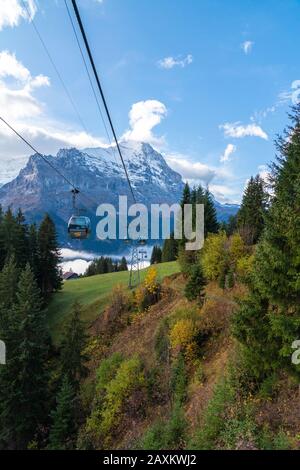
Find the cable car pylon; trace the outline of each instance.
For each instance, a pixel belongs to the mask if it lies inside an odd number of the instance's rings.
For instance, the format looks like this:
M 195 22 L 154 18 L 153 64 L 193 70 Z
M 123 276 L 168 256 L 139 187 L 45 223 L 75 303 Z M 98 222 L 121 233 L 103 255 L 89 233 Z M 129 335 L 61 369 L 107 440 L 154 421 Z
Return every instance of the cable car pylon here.
M 133 244 L 131 254 L 131 263 L 129 281 L 129 288 L 132 289 L 136 288 L 140 283 L 140 267 L 139 252 L 137 244 Z

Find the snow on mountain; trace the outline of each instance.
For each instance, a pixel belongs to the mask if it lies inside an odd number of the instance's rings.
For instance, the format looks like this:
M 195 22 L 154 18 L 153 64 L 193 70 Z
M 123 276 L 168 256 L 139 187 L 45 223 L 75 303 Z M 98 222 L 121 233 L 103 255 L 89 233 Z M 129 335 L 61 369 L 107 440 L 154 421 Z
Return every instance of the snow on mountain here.
M 159 185 L 166 190 L 170 190 L 170 185 L 176 189 L 182 178 L 168 166 L 161 154 L 154 150 L 150 144 L 131 141 L 125 141 L 120 144 L 122 155 L 131 181 L 134 187 L 142 183 Z M 104 166 L 108 174 L 112 175 L 118 173 L 122 179 L 125 175 L 116 146 L 112 146 L 108 148 L 103 148 L 85 149 L 84 151 L 89 157 L 91 165 L 100 169 Z M 179 176 L 174 178 L 175 174 Z

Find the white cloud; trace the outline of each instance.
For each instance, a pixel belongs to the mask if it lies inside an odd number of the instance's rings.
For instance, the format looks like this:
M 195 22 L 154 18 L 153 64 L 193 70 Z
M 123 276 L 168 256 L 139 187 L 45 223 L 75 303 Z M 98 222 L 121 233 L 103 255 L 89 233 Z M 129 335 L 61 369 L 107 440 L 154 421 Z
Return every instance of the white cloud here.
M 221 156 L 220 161 L 222 163 L 224 163 L 230 161 L 230 156 L 234 153 L 235 153 L 237 148 L 236 146 L 232 144 L 228 144 L 223 155 Z
M 87 269 L 91 262 L 92 261 L 87 261 L 83 259 L 75 259 L 77 260 L 69 261 L 61 263 L 61 266 L 64 273 L 72 271 L 77 274 L 80 275 L 85 273 Z
M 43 153 L 55 154 L 62 147 L 75 147 L 82 148 L 103 145 L 103 141 L 84 132 L 74 131 L 73 127 L 50 120 L 46 113 L 46 109 L 42 103 L 35 98 L 34 93 L 38 87 L 50 86 L 50 79 L 43 75 L 32 76 L 30 72 L 15 56 L 4 50 L 0 55 L 0 115 L 11 124 L 20 132 L 24 134 L 37 149 Z M 0 122 L 0 144 L 1 166 L 0 183 L 4 183 L 15 177 L 26 160 L 26 156 L 32 153 L 4 124 Z
M 216 176 L 216 171 L 208 166 L 199 162 L 191 162 L 186 156 L 179 154 L 170 154 L 165 157 L 167 162 L 172 169 L 182 175 L 184 180 L 195 181 L 199 181 L 203 182 L 207 184 Z
M 122 138 L 128 140 L 141 141 L 151 143 L 155 145 L 161 145 L 163 142 L 163 138 L 158 138 L 152 133 L 153 128 L 159 124 L 167 114 L 167 109 L 165 105 L 159 101 L 155 100 L 139 101 L 132 105 L 129 115 L 130 125 L 131 129 L 126 132 L 125 133 Z
M 34 0 L 25 0 L 28 10 L 23 8 L 22 2 L 19 0 L 0 0 L 0 31 L 5 27 L 15 27 L 19 24 L 22 19 L 26 19 L 29 20 L 33 18 L 36 12 L 36 5 Z M 30 18 L 28 12 L 29 10 Z
M 278 108 L 280 105 L 280 103 L 277 103 L 272 106 L 270 106 L 262 110 L 254 112 L 253 116 L 251 116 L 250 120 L 255 123 L 260 123 L 265 119 L 271 114 L 275 113 Z
M 28 69 L 16 58 L 15 54 L 5 50 L 0 53 L 0 78 L 12 77 L 20 82 L 25 83 L 33 88 L 47 85 L 51 84 L 49 78 L 41 74 L 37 76 L 33 77 Z
M 12 77 L 23 82 L 29 80 L 31 75 L 28 69 L 20 62 L 16 58 L 15 54 L 11 54 L 7 50 L 0 52 L 0 77 L 3 78 L 8 77 Z
M 74 250 L 66 248 L 62 248 L 60 251 L 61 253 L 61 257 L 62 257 L 64 261 L 70 261 L 74 260 L 81 259 L 88 261 L 92 261 L 96 256 L 95 254 L 88 252 L 78 250 Z
M 203 163 L 199 162 L 192 161 L 188 155 L 184 155 L 179 153 L 170 153 L 170 152 L 164 155 L 166 160 L 168 164 L 173 170 L 178 172 L 183 178 L 183 180 L 188 181 L 192 184 L 196 184 L 201 183 L 206 185 L 211 183 L 212 180 L 232 180 L 232 175 L 224 166 L 220 167 L 211 166 Z
M 175 58 L 171 56 L 165 58 L 158 61 L 158 65 L 160 68 L 167 69 L 171 69 L 177 66 L 183 68 L 193 63 L 193 57 L 190 53 L 185 57 L 180 57 Z
M 21 62 L 17 60 L 16 56 L 8 51 L 2 51 L 0 54 L 0 108 L 5 114 L 6 118 L 16 120 L 16 119 L 34 117 L 40 115 L 42 111 L 42 105 L 36 100 L 32 94 L 32 91 L 36 88 L 50 85 L 50 79 L 44 75 L 32 76 L 30 72 Z M 8 78 L 16 80 L 15 82 L 7 81 Z
M 231 186 L 227 186 L 223 184 L 212 184 L 208 187 L 218 202 L 225 203 L 239 204 L 240 202 L 240 196 L 239 191 L 238 191 Z
M 284 91 L 279 94 L 279 100 L 280 104 L 283 104 L 289 102 L 287 101 L 292 101 L 292 104 L 295 105 L 299 104 L 300 100 L 300 80 L 294 80 L 291 85 L 291 89 L 288 91 Z
M 241 45 L 241 47 L 246 55 L 249 55 L 247 54 L 251 53 L 252 49 L 254 45 L 254 42 L 249 40 L 244 42 Z
M 35 117 L 41 114 L 42 110 L 42 105 L 32 95 L 29 90 L 26 86 L 15 90 L 8 87 L 4 82 L 0 81 L 0 105 L 1 113 L 4 118 L 16 120 L 17 119 Z
M 268 141 L 268 136 L 264 130 L 261 127 L 254 123 L 246 125 L 242 125 L 238 122 L 236 123 L 226 123 L 223 125 L 218 126 L 224 130 L 224 134 L 226 137 L 239 138 L 243 138 L 248 136 L 252 136 L 261 138 Z

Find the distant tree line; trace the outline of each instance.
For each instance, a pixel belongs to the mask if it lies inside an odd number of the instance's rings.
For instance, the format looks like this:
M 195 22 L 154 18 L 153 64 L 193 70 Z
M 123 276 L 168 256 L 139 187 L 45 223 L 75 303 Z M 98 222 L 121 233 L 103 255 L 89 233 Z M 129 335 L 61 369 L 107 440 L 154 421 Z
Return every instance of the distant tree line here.
M 127 271 L 128 267 L 127 262 L 125 257 L 122 257 L 121 261 L 116 260 L 116 261 L 109 257 L 105 257 L 101 256 L 100 258 L 94 259 L 88 267 L 84 275 L 88 277 L 96 275 L 116 272 Z

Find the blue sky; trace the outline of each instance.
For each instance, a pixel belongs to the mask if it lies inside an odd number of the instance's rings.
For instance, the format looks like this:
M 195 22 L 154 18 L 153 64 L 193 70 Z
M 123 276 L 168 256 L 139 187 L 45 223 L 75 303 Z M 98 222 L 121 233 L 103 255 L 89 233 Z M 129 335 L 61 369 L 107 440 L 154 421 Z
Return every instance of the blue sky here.
M 79 5 L 117 131 L 119 136 L 148 141 L 164 153 L 169 164 L 193 184 L 200 181 L 208 185 L 220 201 L 239 201 L 246 181 L 251 175 L 259 172 L 265 177 L 267 170 L 266 166 L 274 157 L 274 137 L 287 125 L 287 111 L 300 90 L 300 37 L 299 32 L 300 0 L 124 0 L 77 0 Z M 19 0 L 0 0 L 0 104 L 1 114 L 28 136 L 42 153 L 53 153 L 63 146 L 85 147 L 106 142 L 104 129 L 99 117 L 66 12 L 63 0 L 27 0 L 32 16 L 63 77 L 84 121 L 88 135 L 82 128 Z M 0 126 L 1 183 L 14 176 L 28 155 L 28 150 Z

